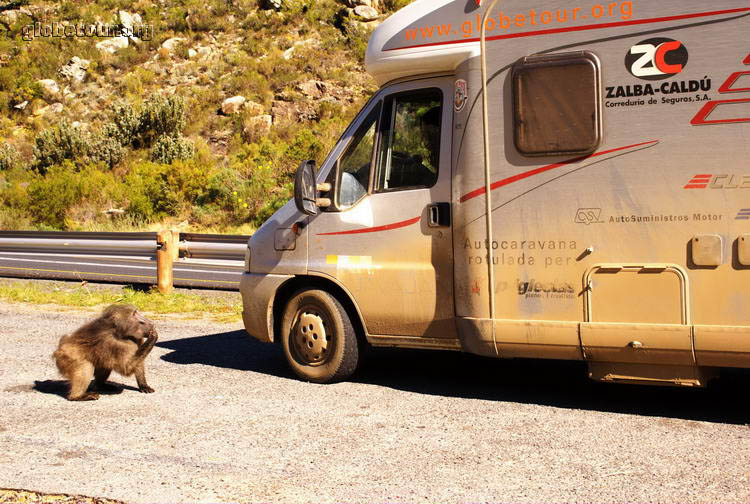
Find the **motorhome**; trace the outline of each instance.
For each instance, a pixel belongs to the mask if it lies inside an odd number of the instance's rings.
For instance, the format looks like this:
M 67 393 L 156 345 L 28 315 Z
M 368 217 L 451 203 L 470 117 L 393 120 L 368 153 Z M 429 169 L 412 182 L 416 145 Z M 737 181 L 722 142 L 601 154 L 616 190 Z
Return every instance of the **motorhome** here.
M 365 67 L 381 87 L 359 113 L 322 164 L 303 163 L 297 175 L 294 198 L 251 236 L 241 288 L 245 329 L 258 340 L 279 343 L 292 369 L 304 380 L 326 382 L 347 379 L 355 370 L 365 345 L 451 350 L 496 357 L 586 361 L 592 380 L 701 387 L 723 367 L 750 367 L 750 41 L 750 2 L 737 0 L 698 1 L 502 0 L 418 0 L 386 19 L 371 35 Z

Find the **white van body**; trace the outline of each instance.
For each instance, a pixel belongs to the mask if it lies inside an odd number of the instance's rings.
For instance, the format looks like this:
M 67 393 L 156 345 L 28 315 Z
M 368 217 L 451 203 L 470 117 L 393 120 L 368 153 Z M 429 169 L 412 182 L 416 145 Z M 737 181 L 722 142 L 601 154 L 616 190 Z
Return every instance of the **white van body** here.
M 316 173 L 322 197 L 331 201 L 313 216 L 304 214 L 292 200 L 258 230 L 250 240 L 246 272 L 241 283 L 247 333 L 264 342 L 281 341 L 299 376 L 321 382 L 346 376 L 304 372 L 325 364 L 336 349 L 306 334 L 314 326 L 338 339 L 329 322 L 339 316 L 290 306 L 296 294 L 315 289 L 335 299 L 361 344 L 465 351 L 488 357 L 586 360 L 592 379 L 699 386 L 719 367 L 750 367 L 750 43 L 750 3 L 738 0 L 569 2 L 553 0 L 500 2 L 485 21 L 493 243 L 487 241 L 480 30 L 489 3 L 472 0 L 418 0 L 383 22 L 372 35 L 366 57 L 367 69 L 382 86 L 358 115 Z M 494 270 L 494 318 L 490 318 L 489 261 Z

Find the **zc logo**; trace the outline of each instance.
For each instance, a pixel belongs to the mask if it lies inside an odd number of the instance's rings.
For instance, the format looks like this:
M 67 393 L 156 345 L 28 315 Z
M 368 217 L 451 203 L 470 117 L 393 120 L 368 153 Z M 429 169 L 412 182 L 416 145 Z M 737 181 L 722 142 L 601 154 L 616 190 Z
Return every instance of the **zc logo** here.
M 685 46 L 679 41 L 666 38 L 652 38 L 631 47 L 625 58 L 625 65 L 629 72 L 634 76 L 644 80 L 661 80 L 669 78 L 682 72 L 687 65 L 688 59 L 688 52 Z

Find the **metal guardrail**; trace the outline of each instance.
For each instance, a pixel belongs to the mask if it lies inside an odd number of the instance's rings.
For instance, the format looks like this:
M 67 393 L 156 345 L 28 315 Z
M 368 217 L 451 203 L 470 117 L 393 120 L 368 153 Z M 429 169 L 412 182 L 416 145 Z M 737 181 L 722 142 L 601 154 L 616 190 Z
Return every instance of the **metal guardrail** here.
M 139 240 L 128 241 L 122 240 L 103 240 L 81 239 L 77 240 L 53 238 L 41 238 L 32 240 L 28 238 L 8 238 L 0 237 L 0 250 L 7 251 L 46 251 L 58 253 L 72 253 L 81 254 L 98 253 L 132 255 L 153 254 L 157 247 L 155 241 Z
M 238 235 L 194 234 L 188 233 L 180 233 L 179 251 L 186 257 L 200 259 L 225 259 L 230 260 L 235 259 L 244 261 L 244 256 L 247 249 L 247 242 L 251 236 Z
M 119 233 L 0 231 L 0 252 L 42 252 L 59 254 L 149 256 L 154 256 L 158 248 L 156 233 Z M 179 233 L 179 247 L 180 255 L 187 258 L 238 261 L 243 261 L 250 236 L 238 235 L 208 235 L 185 233 Z
M 159 265 L 164 263 L 164 251 L 169 250 L 169 269 L 174 271 L 173 285 L 180 286 L 237 290 L 243 269 L 249 236 L 182 233 L 165 233 L 173 238 L 166 245 L 163 233 L 38 232 L 31 231 L 0 231 L 0 276 L 27 278 L 87 280 L 120 283 L 158 284 L 162 269 Z

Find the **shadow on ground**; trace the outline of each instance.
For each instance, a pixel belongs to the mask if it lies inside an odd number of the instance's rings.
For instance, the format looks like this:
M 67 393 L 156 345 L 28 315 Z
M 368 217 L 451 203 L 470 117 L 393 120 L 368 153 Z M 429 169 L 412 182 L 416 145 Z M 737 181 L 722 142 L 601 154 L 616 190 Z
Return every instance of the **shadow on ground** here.
M 750 372 L 743 370 L 726 370 L 719 381 L 704 389 L 653 387 L 594 383 L 587 378 L 586 365 L 579 362 L 528 360 L 502 360 L 483 358 L 461 353 L 396 349 L 375 349 L 369 355 L 365 364 L 352 381 L 417 393 L 453 397 L 543 405 L 554 407 L 674 418 L 723 423 L 750 424 L 750 416 L 742 406 L 742 399 L 750 386 Z M 157 346 L 173 350 L 161 359 L 176 364 L 197 364 L 262 373 L 288 379 L 296 379 L 285 363 L 279 346 L 258 342 L 248 337 L 243 330 L 157 343 Z
M 35 391 L 47 394 L 61 396 L 59 397 L 67 398 L 69 388 L 68 381 L 64 380 L 44 380 L 42 381 L 35 381 L 33 386 L 29 386 L 29 389 Z M 102 395 L 116 395 L 122 393 L 123 390 L 138 391 L 137 388 L 117 382 L 112 382 L 110 379 L 107 383 L 116 387 L 117 388 L 96 391 Z M 93 380 L 88 390 L 93 391 L 94 389 L 94 383 Z
M 293 374 L 288 368 L 278 347 L 272 344 L 265 344 L 250 338 L 244 330 L 158 342 L 155 346 L 171 350 L 172 352 L 161 357 L 164 361 L 176 364 L 202 364 L 222 368 L 256 372 L 271 375 L 287 378 L 293 378 Z

